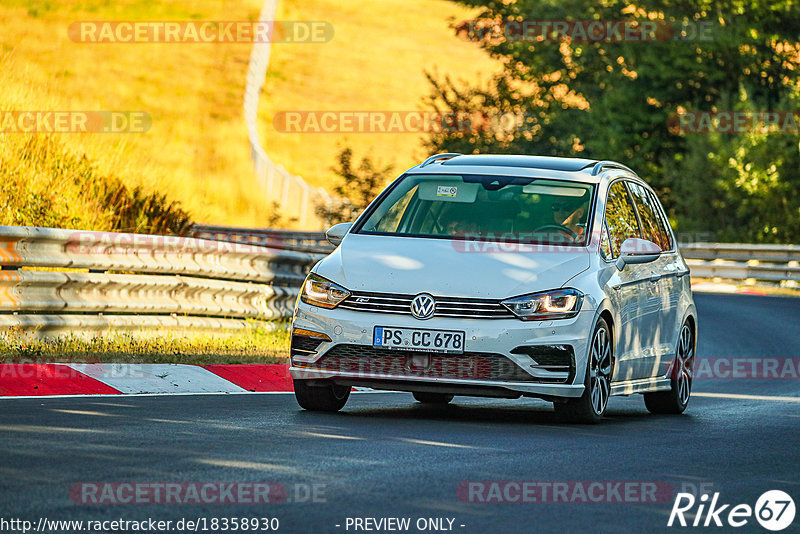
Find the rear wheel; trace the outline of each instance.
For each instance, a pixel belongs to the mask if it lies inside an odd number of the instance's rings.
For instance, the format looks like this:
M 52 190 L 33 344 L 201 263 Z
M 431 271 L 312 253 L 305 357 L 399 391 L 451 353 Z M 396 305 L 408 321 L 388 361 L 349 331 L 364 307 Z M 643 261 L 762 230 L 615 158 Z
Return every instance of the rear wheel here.
M 419 402 L 425 404 L 447 404 L 453 400 L 454 395 L 440 393 L 426 392 L 413 392 L 414 398 Z
M 345 404 L 350 396 L 350 386 L 340 386 L 332 383 L 321 385 L 311 385 L 305 380 L 294 380 L 294 387 L 295 395 L 299 405 L 306 410 L 313 411 L 318 411 L 335 412 L 341 409 Z
M 682 327 L 678 343 L 677 353 L 671 369 L 671 390 L 644 394 L 646 408 L 653 414 L 682 414 L 689 403 L 693 376 L 694 355 L 694 334 L 690 325 L 687 321 Z
M 599 422 L 605 413 L 610 395 L 610 387 L 613 370 L 613 359 L 612 340 L 609 327 L 604 318 L 599 318 L 590 342 L 589 360 L 586 367 L 585 388 L 582 396 L 576 399 L 570 399 L 565 402 L 554 403 L 555 412 L 562 421 L 568 422 L 593 424 Z

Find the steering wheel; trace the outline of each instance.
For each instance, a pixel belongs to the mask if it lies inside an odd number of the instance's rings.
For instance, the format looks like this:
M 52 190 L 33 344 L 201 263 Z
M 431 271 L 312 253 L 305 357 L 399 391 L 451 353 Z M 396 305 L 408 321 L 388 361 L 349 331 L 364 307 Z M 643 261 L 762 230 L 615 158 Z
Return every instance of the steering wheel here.
M 575 241 L 578 237 L 578 234 L 567 227 L 562 225 L 556 224 L 549 224 L 538 227 L 533 232 L 538 232 L 554 230 L 562 233 L 566 235 L 571 241 Z

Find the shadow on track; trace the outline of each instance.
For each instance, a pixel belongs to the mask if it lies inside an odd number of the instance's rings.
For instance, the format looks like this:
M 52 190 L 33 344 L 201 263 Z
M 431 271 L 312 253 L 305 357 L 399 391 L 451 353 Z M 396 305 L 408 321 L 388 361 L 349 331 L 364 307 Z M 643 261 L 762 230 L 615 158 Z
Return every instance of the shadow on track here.
M 393 422 L 397 423 L 421 421 L 455 424 L 478 424 L 501 427 L 509 425 L 556 426 L 567 428 L 592 428 L 605 429 L 618 424 L 629 424 L 633 422 L 644 422 L 653 423 L 659 420 L 677 421 L 681 420 L 692 421 L 691 415 L 677 416 L 655 416 L 647 412 L 643 405 L 626 402 L 629 406 L 625 406 L 620 403 L 616 406 L 610 406 L 604 419 L 599 425 L 586 425 L 563 423 L 558 419 L 551 406 L 540 402 L 527 400 L 515 406 L 511 400 L 506 404 L 479 405 L 466 403 L 460 405 L 457 400 L 452 404 L 441 406 L 420 404 L 410 400 L 408 405 L 394 403 L 380 406 L 375 403 L 365 406 L 356 403 L 335 414 L 303 411 L 298 409 L 296 414 L 297 422 L 305 424 L 361 422 L 380 423 Z

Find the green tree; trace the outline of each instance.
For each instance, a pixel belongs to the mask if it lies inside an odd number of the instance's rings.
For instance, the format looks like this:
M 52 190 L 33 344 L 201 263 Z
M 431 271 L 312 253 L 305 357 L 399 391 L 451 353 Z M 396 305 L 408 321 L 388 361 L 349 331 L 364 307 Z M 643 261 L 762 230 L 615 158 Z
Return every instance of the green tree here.
M 679 110 L 728 110 L 737 107 L 764 110 L 795 103 L 800 85 L 800 4 L 791 1 L 757 0 L 646 0 L 633 4 L 617 0 L 533 0 L 501 1 L 457 0 L 464 5 L 481 8 L 478 19 L 497 37 L 509 21 L 601 20 L 606 21 L 654 21 L 658 26 L 657 40 L 640 42 L 618 39 L 590 41 L 547 38 L 539 41 L 499 38 L 480 41 L 486 51 L 503 62 L 504 69 L 484 86 L 476 87 L 429 75 L 432 89 L 427 104 L 446 111 L 481 111 L 492 117 L 513 113 L 522 118 L 516 129 L 475 128 L 467 132 L 444 132 L 427 137 L 425 147 L 432 151 L 523 153 L 613 159 L 627 163 L 657 188 L 674 221 L 684 231 L 713 229 L 727 239 L 800 240 L 796 193 L 785 196 L 786 191 L 800 190 L 800 170 L 791 164 L 797 160 L 797 139 L 784 134 L 755 138 L 745 134 L 698 139 L 706 134 L 685 135 L 668 128 Z M 722 203 L 725 220 L 707 219 L 689 211 L 694 203 L 707 206 L 712 202 Z M 456 32 L 469 34 L 477 25 L 455 25 Z M 694 188 L 680 182 L 681 177 L 691 180 Z M 700 28 L 706 35 L 690 35 Z M 772 170 L 770 156 L 777 160 Z
M 711 229 L 716 240 L 774 243 L 797 242 L 800 236 L 800 152 L 796 135 L 776 132 L 772 133 L 756 131 L 735 134 L 687 134 L 688 147 L 685 153 L 678 156 L 671 167 L 665 167 L 664 178 L 674 189 L 674 209 L 680 214 L 682 228 L 689 232 Z M 750 109 L 746 98 L 737 106 L 742 112 Z
M 330 203 L 320 203 L 315 208 L 316 214 L 330 225 L 345 222 L 353 221 L 358 215 L 378 194 L 392 176 L 393 165 L 382 166 L 373 162 L 369 156 L 364 156 L 359 164 L 355 166 L 353 151 L 349 146 L 340 151 L 337 157 L 337 166 L 330 168 L 340 179 L 340 183 L 335 186 L 333 191 L 337 197 Z

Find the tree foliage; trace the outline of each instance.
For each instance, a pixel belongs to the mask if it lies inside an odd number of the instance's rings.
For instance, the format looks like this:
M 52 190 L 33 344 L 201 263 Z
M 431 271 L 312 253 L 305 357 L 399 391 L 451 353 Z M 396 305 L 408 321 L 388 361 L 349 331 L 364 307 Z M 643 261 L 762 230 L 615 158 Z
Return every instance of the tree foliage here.
M 480 9 L 478 19 L 491 35 L 501 35 L 507 21 L 655 21 L 660 29 L 656 39 L 639 42 L 622 39 L 594 40 L 496 38 L 479 41 L 487 52 L 503 62 L 503 71 L 481 87 L 429 75 L 432 91 L 426 102 L 439 110 L 474 112 L 479 110 L 489 117 L 514 116 L 517 122 L 514 128 L 474 128 L 469 131 L 436 133 L 425 140 L 426 148 L 432 151 L 520 153 L 614 159 L 631 166 L 657 189 L 678 229 L 687 232 L 711 231 L 716 239 L 751 241 L 800 241 L 800 173 L 797 134 L 749 132 L 730 134 L 680 132 L 671 127 L 678 113 L 688 110 L 708 111 L 798 109 L 800 79 L 800 4 L 788 1 L 752 0 L 645 0 L 633 4 L 617 0 L 537 0 L 497 1 L 457 0 L 462 4 Z M 477 24 L 455 24 L 455 32 L 474 37 Z
M 338 154 L 336 167 L 332 167 L 332 171 L 339 177 L 340 181 L 333 189 L 336 197 L 331 203 L 323 203 L 316 206 L 316 214 L 330 225 L 353 221 L 368 204 L 375 198 L 391 177 L 393 169 L 392 165 L 382 166 L 373 162 L 369 156 L 364 156 L 359 164 L 355 166 L 353 151 L 350 147 L 346 147 Z

